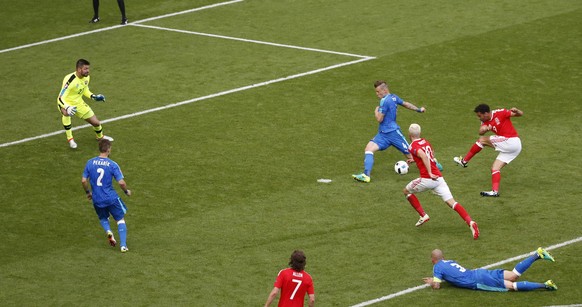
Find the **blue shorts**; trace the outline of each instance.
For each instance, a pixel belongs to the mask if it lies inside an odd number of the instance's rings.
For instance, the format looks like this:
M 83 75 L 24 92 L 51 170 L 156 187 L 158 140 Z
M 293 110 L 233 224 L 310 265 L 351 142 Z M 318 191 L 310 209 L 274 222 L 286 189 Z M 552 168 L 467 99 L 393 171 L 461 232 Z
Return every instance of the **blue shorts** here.
M 501 292 L 506 292 L 509 290 L 505 286 L 503 275 L 504 270 L 498 269 L 496 270 L 479 269 L 475 270 L 475 274 L 476 288 L 479 290 Z
M 94 208 L 100 220 L 108 219 L 110 214 L 117 221 L 123 219 L 127 209 L 124 203 L 121 198 L 117 198 L 117 200 L 108 205 L 104 207 L 99 207 L 94 204 Z
M 381 151 L 386 149 L 392 146 L 396 147 L 399 151 L 406 155 L 409 154 L 408 149 L 409 145 L 406 139 L 403 135 L 399 129 L 387 133 L 379 132 L 371 141 L 377 144 Z

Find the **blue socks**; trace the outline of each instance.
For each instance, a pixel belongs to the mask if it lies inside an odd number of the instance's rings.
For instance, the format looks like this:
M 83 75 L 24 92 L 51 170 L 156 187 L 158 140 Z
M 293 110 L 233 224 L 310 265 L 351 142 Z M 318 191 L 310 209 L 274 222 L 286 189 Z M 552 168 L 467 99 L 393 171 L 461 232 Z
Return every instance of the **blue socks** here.
M 127 238 L 127 228 L 124 220 L 120 220 L 119 222 L 118 220 L 118 231 L 120 239 L 120 246 L 127 246 L 126 240 Z
M 537 253 L 528 257 L 522 261 L 517 264 L 513 270 L 516 274 L 520 275 L 524 273 L 536 260 L 540 259 Z M 542 289 L 546 287 L 544 283 L 540 283 L 525 281 L 515 282 L 514 285 L 516 291 L 530 291 L 538 289 Z
M 100 219 L 100 223 L 103 228 L 106 232 L 111 230 L 110 226 L 109 221 L 108 219 Z
M 539 257 L 537 254 L 533 254 L 535 255 L 532 255 L 520 262 L 515 266 L 514 271 L 516 273 L 519 275 L 523 274 L 535 261 L 539 259 Z
M 526 281 L 523 281 L 519 282 L 515 282 L 514 284 L 517 292 L 518 291 L 531 291 L 533 290 L 545 288 L 545 285 L 542 283 L 538 283 Z
M 368 176 L 370 176 L 372 168 L 373 168 L 374 160 L 374 156 L 373 152 L 369 151 L 367 151 L 365 152 L 364 165 L 364 174 Z

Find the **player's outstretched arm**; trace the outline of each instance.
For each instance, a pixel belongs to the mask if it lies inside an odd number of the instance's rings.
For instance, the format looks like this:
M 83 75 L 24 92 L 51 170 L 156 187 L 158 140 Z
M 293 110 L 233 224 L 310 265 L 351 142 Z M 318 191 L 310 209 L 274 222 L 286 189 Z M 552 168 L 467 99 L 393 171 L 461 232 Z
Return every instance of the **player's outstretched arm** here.
M 105 96 L 101 94 L 93 94 L 89 97 L 92 97 L 90 98 L 96 101 L 105 101 Z
M 416 111 L 417 112 L 422 113 L 426 112 L 426 108 L 424 107 L 418 107 L 411 103 L 405 101 L 402 105 L 406 108 L 410 110 Z
M 422 280 L 427 284 L 428 284 L 434 289 L 440 289 L 440 284 L 439 282 L 435 282 L 433 278 L 431 277 L 426 277 Z
M 509 110 L 511 111 L 511 116 L 519 117 L 523 115 L 523 111 L 520 110 L 515 107 L 513 107 Z

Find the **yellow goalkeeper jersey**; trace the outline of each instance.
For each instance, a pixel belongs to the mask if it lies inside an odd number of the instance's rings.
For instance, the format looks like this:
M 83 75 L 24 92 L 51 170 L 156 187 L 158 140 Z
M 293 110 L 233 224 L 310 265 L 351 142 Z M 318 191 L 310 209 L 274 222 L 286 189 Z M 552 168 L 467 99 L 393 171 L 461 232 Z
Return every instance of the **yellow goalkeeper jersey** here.
M 58 105 L 64 108 L 66 104 L 67 105 L 75 106 L 84 104 L 83 96 L 90 98 L 93 93 L 89 89 L 90 76 L 85 77 L 81 78 L 77 77 L 75 72 L 69 74 L 64 77 L 62 87 L 58 97 Z

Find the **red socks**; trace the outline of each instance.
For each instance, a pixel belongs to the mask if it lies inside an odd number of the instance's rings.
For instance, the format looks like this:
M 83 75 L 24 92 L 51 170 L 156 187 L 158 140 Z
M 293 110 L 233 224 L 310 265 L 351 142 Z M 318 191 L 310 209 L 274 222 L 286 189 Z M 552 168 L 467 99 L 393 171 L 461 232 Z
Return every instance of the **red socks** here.
M 470 222 L 473 220 L 471 218 L 462 205 L 457 202 L 452 207 L 469 226 L 470 226 Z
M 415 195 L 413 194 L 408 194 L 406 197 L 409 202 L 412 206 L 418 213 L 422 218 L 426 214 L 419 201 Z
M 469 162 L 472 157 L 483 149 L 483 145 L 479 142 L 477 141 L 471 148 L 467 154 L 463 159 L 465 162 Z
M 501 178 L 500 170 L 491 170 L 492 174 L 492 190 L 498 192 L 499 190 L 499 186 Z

